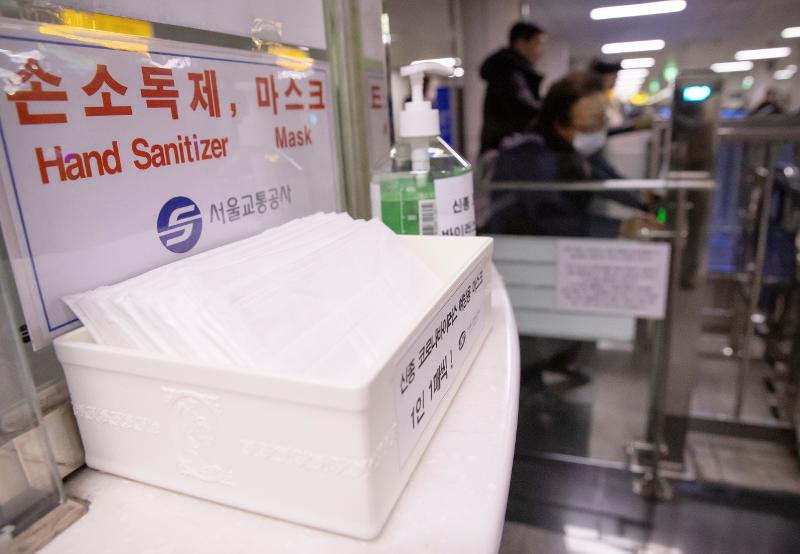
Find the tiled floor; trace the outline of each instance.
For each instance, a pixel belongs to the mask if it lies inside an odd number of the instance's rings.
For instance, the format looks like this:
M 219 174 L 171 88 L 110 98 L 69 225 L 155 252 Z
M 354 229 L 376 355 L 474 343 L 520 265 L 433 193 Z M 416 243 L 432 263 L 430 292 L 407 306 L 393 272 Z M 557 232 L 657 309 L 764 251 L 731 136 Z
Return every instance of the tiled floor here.
M 800 554 L 800 463 L 790 443 L 694 431 L 689 433 L 687 450 L 698 481 L 676 483 L 676 498 L 668 502 L 649 502 L 631 492 L 634 476 L 624 469 L 624 448 L 630 441 L 643 438 L 648 406 L 648 375 L 635 367 L 631 353 L 620 350 L 595 350 L 582 364 L 592 378 L 588 384 L 572 387 L 559 375 L 547 375 L 548 391 L 527 388 L 521 392 L 516 454 L 501 554 L 533 553 L 558 554 Z M 736 362 L 716 355 L 720 336 L 703 336 L 700 347 L 707 355 L 698 358 L 692 414 L 712 420 L 732 415 Z M 778 423 L 769 411 L 763 377 L 768 368 L 758 362 L 746 379 L 743 415 L 751 421 Z M 584 460 L 579 464 L 563 461 L 563 454 Z M 529 344 L 522 340 L 523 365 Z
M 580 367 L 592 380 L 586 385 L 573 386 L 560 375 L 545 372 L 545 380 L 550 386 L 547 392 L 524 390 L 521 396 L 518 429 L 518 450 L 531 454 L 546 452 L 580 456 L 603 461 L 621 464 L 625 462 L 625 448 L 630 442 L 644 438 L 648 409 L 648 393 L 649 379 L 647 371 L 635 365 L 633 353 L 623 350 L 603 350 L 587 348 Z M 536 341 L 521 337 L 523 367 L 528 359 L 536 358 Z
M 524 524 L 507 521 L 505 525 L 499 554 L 539 553 L 558 554 L 627 554 L 643 552 L 642 545 L 634 541 L 617 537 L 601 537 L 595 530 L 578 527 L 568 527 L 563 534 Z M 656 554 L 657 550 L 645 550 L 649 554 Z
M 551 453 L 580 457 L 622 466 L 626 461 L 625 449 L 628 444 L 644 437 L 648 413 L 649 376 L 644 369 L 635 365 L 633 353 L 622 350 L 587 349 L 580 366 L 592 378 L 588 384 L 573 386 L 561 375 L 546 373 L 547 391 L 523 389 L 521 393 L 517 443 L 517 452 L 528 456 Z M 800 494 L 800 463 L 788 444 L 746 439 L 704 432 L 690 434 L 687 449 L 699 479 L 710 482 Z M 713 420 L 732 417 L 737 364 L 734 360 L 714 355 L 698 356 L 691 416 Z M 776 426 L 785 423 L 771 414 L 763 376 L 769 372 L 764 363 L 756 361 L 745 382 L 743 419 Z M 724 343 L 724 336 L 703 334 L 699 342 L 700 351 L 710 354 Z M 535 341 L 521 338 L 523 362 L 535 356 Z
M 698 359 L 691 408 L 692 415 L 700 417 L 733 417 L 736 389 L 736 380 L 739 364 L 736 358 L 722 356 L 721 352 L 728 343 L 728 337 L 722 334 L 704 333 L 698 341 L 697 348 L 701 355 Z M 751 370 L 745 377 L 741 418 L 748 421 L 776 421 L 770 410 L 763 378 L 770 373 L 768 365 L 758 358 L 763 348 L 759 340 L 753 340 L 754 359 L 751 363 Z
M 688 439 L 690 456 L 692 456 L 698 479 L 705 482 L 720 483 L 751 489 L 790 493 L 800 495 L 800 462 L 788 446 L 769 441 L 740 438 L 705 433 L 691 432 Z
M 513 471 L 506 522 L 500 554 L 552 553 L 587 554 L 793 554 L 798 552 L 800 532 L 800 501 L 796 498 L 700 487 L 694 485 L 676 483 L 676 498 L 667 502 L 649 502 L 632 493 L 633 476 L 624 471 L 535 458 L 517 458 Z

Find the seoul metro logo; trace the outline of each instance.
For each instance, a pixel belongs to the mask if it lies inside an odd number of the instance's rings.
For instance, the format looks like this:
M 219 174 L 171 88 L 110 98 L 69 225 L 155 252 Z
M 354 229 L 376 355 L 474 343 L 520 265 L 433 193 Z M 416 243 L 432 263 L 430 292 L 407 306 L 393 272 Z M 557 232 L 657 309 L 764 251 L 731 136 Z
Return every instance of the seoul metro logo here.
M 167 201 L 160 210 L 157 220 L 157 228 L 158 236 L 165 248 L 175 253 L 184 253 L 192 249 L 199 240 L 202 230 L 202 216 L 199 208 L 196 203 L 186 196 L 176 196 Z

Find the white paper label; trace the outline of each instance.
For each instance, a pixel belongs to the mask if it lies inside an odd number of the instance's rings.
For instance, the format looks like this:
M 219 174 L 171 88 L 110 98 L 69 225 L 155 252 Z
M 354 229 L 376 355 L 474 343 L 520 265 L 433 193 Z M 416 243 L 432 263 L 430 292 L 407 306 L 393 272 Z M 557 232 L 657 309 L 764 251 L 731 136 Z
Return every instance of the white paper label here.
M 665 315 L 670 261 L 670 245 L 663 243 L 647 243 L 613 240 L 561 240 L 557 241 L 557 307 L 569 311 L 620 314 L 652 319 L 663 319 Z
M 438 234 L 454 236 L 472 236 L 476 235 L 473 185 L 472 172 L 471 171 L 462 175 L 434 180 L 437 212 Z
M 416 339 L 400 361 L 393 381 L 400 466 L 405 463 L 455 381 L 464 367 L 466 359 L 476 347 L 489 318 L 489 302 L 488 264 L 481 264 L 464 279 L 429 325 Z
M 316 62 L 304 71 L 288 71 L 268 55 L 154 40 L 130 43 L 145 52 L 105 48 L 89 43 L 9 29 L 0 40 L 0 67 L 9 81 L 0 101 L 0 131 L 4 148 L 0 216 L 29 330 L 36 348 L 78 324 L 61 297 L 129 278 L 158 266 L 245 237 L 306 214 L 337 209 L 338 190 L 331 93 L 327 63 Z

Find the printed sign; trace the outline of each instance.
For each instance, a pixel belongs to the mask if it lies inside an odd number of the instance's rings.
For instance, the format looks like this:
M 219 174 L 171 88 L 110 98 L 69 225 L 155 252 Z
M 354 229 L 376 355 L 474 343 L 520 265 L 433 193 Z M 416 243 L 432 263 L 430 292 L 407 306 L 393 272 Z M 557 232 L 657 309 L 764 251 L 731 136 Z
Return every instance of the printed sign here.
M 401 466 L 405 463 L 460 372 L 465 370 L 465 361 L 472 351 L 479 346 L 477 342 L 482 336 L 490 316 L 489 309 L 490 296 L 487 264 L 481 264 L 469 274 L 447 301 L 428 327 L 416 339 L 402 358 L 393 382 L 397 423 L 398 448 Z
M 475 236 L 476 232 L 472 172 L 456 176 L 434 180 L 435 189 L 437 220 L 439 234 L 451 236 Z
M 250 52 L 138 39 L 127 49 L 124 35 L 110 35 L 115 39 L 73 40 L 56 36 L 58 26 L 49 26 L 49 37 L 17 25 L 2 28 L 0 63 L 5 88 L 0 101 L 0 133 L 3 147 L 2 180 L 2 227 L 35 349 L 77 324 L 74 316 L 61 300 L 63 296 L 122 280 L 170 262 L 250 235 L 314 211 L 334 211 L 339 203 L 331 92 L 327 63 L 316 61 L 279 65 L 273 57 Z
M 557 241 L 557 305 L 560 310 L 628 315 L 650 319 L 661 319 L 665 318 L 670 261 L 670 245 L 663 243 L 648 243 L 613 240 L 561 240 Z

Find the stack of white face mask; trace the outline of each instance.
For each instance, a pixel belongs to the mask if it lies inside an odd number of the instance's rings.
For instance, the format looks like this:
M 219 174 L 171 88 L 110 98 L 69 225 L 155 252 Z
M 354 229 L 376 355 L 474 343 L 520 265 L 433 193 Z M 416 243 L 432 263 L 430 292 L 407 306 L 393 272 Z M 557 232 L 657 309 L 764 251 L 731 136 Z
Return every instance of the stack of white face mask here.
M 175 262 L 126 281 L 64 298 L 97 343 L 140 350 L 208 365 L 237 367 L 258 371 L 347 379 L 367 375 L 389 356 L 407 330 L 432 304 L 443 282 L 381 222 L 354 220 L 345 214 L 315 214 L 266 231 L 258 235 Z

